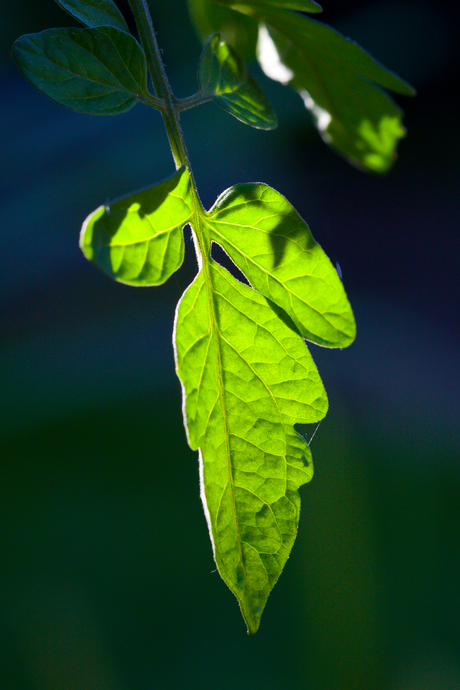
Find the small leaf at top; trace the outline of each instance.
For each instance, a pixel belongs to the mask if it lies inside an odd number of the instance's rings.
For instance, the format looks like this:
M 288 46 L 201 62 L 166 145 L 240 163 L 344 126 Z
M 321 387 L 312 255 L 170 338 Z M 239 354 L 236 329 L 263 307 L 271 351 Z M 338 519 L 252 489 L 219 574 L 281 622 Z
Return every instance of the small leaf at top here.
M 60 6 L 72 16 L 85 25 L 89 27 L 108 26 L 112 26 L 129 33 L 129 29 L 123 16 L 115 4 L 112 0 L 56 0 L 57 4 Z
M 144 52 L 132 35 L 113 27 L 105 27 L 82 29 L 74 28 L 59 28 L 22 36 L 13 45 L 12 54 L 21 72 L 34 86 L 51 99 L 70 109 L 91 114 L 117 114 L 130 109 L 143 96 L 149 96 L 147 89 L 147 68 Z
M 190 17 L 203 44 L 208 40 L 209 36 L 219 32 L 222 40 L 234 47 L 237 52 L 245 61 L 254 57 L 256 49 L 258 32 L 258 22 L 251 18 L 222 5 L 218 5 L 214 0 L 187 0 Z
M 215 34 L 208 41 L 205 46 L 200 59 L 198 71 L 198 79 L 202 93 L 213 97 L 216 102 L 242 122 L 256 128 L 265 129 L 273 129 L 277 124 L 276 116 L 269 103 L 259 86 L 249 73 L 243 61 L 238 55 L 233 47 L 220 40 L 219 34 Z
M 259 24 L 257 55 L 262 68 L 269 77 L 294 88 L 300 93 L 323 140 L 360 169 L 381 173 L 389 169 L 395 161 L 398 142 L 406 134 L 402 123 L 402 112 L 387 95 L 376 86 L 407 95 L 415 95 L 415 89 L 381 65 L 359 46 L 331 28 L 305 16 L 297 11 L 320 11 L 320 5 L 299 0 L 205 0 L 210 5 L 223 7 Z M 215 31 L 221 30 L 217 21 L 212 25 Z M 236 29 L 236 40 L 225 39 L 234 44 L 239 36 Z M 251 58 L 252 54 L 246 54 L 245 59 Z M 209 6 L 208 14 L 213 13 Z
M 184 294 L 176 311 L 175 334 L 176 369 L 182 384 L 184 417 L 190 446 L 199 450 L 202 497 L 217 566 L 222 577 L 239 602 L 249 633 L 256 633 L 265 603 L 285 564 L 296 536 L 300 507 L 298 487 L 311 479 L 313 468 L 308 443 L 292 428 L 296 422 L 311 423 L 323 419 L 327 410 L 327 399 L 320 377 L 304 341 L 288 318 L 280 318 L 277 309 L 261 295 L 238 281 L 216 263 L 209 260 Z
M 184 166 L 166 180 L 152 187 L 123 198 L 108 205 L 99 207 L 83 223 L 80 241 L 80 246 L 86 257 L 111 277 L 120 282 L 136 286 L 147 286 L 163 284 L 183 263 L 184 251 L 183 228 L 191 217 L 190 179 Z
M 280 193 L 265 184 L 238 184 L 222 194 L 203 221 L 209 228 L 210 237 L 222 247 L 245 275 L 253 287 L 284 310 L 291 318 L 304 338 L 326 347 L 347 347 L 355 338 L 355 323 L 352 311 L 342 284 L 335 269 L 319 245 L 315 242 L 307 225 L 290 203 Z

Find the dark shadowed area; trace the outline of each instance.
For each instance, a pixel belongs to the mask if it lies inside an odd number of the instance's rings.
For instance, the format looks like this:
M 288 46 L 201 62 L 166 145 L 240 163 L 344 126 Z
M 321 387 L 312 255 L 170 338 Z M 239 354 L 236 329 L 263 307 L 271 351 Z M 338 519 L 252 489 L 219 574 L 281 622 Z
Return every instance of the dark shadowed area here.
M 224 189 L 238 182 L 266 182 L 285 195 L 309 224 L 315 238 L 340 268 L 359 325 L 356 343 L 342 352 L 310 346 L 330 398 L 330 411 L 311 444 L 316 476 L 301 490 L 302 512 L 298 537 L 287 565 L 269 600 L 257 636 L 248 638 L 236 601 L 216 573 L 199 494 L 197 457 L 187 446 L 182 424 L 180 384 L 175 376 L 171 339 L 175 304 L 196 273 L 196 258 L 187 232 L 185 265 L 161 287 L 137 290 L 111 281 L 88 264 L 77 245 L 81 222 L 99 205 L 165 178 L 175 170 L 159 114 L 140 104 L 122 116 L 96 117 L 65 110 L 35 91 L 20 75 L 9 56 L 9 46 L 21 34 L 75 23 L 50 0 L 19 0 L 2 5 L 0 28 L 1 137 L 0 412 L 0 683 L 2 690 L 205 690 L 305 688 L 309 690 L 457 690 L 460 686 L 460 480 L 459 241 L 458 12 L 450 3 L 425 0 L 324 0 L 321 20 L 349 35 L 418 89 L 417 99 L 399 97 L 408 131 L 394 169 L 382 178 L 357 171 L 325 147 L 312 127 L 300 98 L 251 69 L 263 84 L 280 121 L 273 133 L 249 129 L 212 103 L 184 113 L 182 122 L 203 203 L 209 208 Z M 189 23 L 185 0 L 151 1 L 152 14 L 174 91 L 180 97 L 194 93 L 200 46 Z

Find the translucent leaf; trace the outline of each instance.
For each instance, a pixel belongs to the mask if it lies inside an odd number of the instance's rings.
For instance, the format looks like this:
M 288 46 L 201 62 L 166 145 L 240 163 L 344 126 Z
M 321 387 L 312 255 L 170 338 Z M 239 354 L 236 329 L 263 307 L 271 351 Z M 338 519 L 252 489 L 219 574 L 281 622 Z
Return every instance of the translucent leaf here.
M 262 7 L 272 7 L 287 10 L 293 10 L 311 13 L 317 13 L 322 12 L 322 8 L 319 4 L 312 0 L 228 0 L 214 0 L 219 4 L 237 8 L 251 8 L 259 6 Z
M 205 264 L 195 280 L 184 294 L 176 312 L 175 333 L 176 368 L 183 387 L 185 422 L 191 447 L 199 450 L 202 497 L 217 566 L 222 577 L 237 598 L 250 633 L 256 632 L 269 592 L 277 580 L 288 557 L 297 532 L 300 504 L 297 488 L 311 479 L 313 469 L 308 443 L 292 428 L 295 422 L 311 423 L 323 418 L 327 410 L 327 398 L 318 373 L 304 341 L 287 317 L 280 318 L 280 310 L 251 288 L 239 282 L 217 264 L 211 261 Z
M 200 61 L 198 71 L 198 77 L 200 88 L 205 95 L 210 95 L 221 106 L 241 121 L 256 128 L 265 129 L 273 129 L 277 123 L 276 116 L 261 89 L 249 73 L 243 61 L 231 46 L 220 40 L 220 35 L 216 34 L 209 39 L 204 48 Z
M 155 186 L 123 198 L 107 206 L 102 206 L 95 210 L 84 222 L 81 233 L 80 246 L 86 257 L 111 277 L 121 282 L 136 286 L 158 285 L 165 282 L 182 264 L 184 255 L 183 228 L 191 216 L 190 180 L 186 168 L 181 168 L 171 177 Z
M 117 114 L 130 109 L 138 100 L 140 96 L 148 96 L 147 85 L 147 67 L 143 50 L 131 35 L 114 27 L 80 29 L 76 28 L 59 28 L 22 36 L 13 45 L 12 54 L 21 72 L 36 88 L 56 102 L 70 109 L 91 114 Z
M 401 123 L 402 112 L 387 95 L 374 85 L 380 86 L 405 95 L 414 95 L 414 89 L 394 74 L 383 67 L 355 43 L 345 38 L 331 28 L 301 15 L 265 7 L 258 17 L 268 25 L 262 27 L 259 35 L 258 54 L 259 62 L 267 75 L 297 89 L 311 113 L 322 138 L 350 161 L 359 167 L 376 172 L 385 172 L 393 163 L 398 142 L 406 133 Z
M 205 219 L 212 239 L 220 244 L 248 279 L 252 286 L 287 312 L 303 336 L 319 345 L 330 347 L 344 347 L 349 345 L 355 337 L 355 325 L 353 314 L 340 279 L 335 269 L 319 245 L 315 242 L 307 225 L 290 203 L 278 192 L 265 184 L 238 184 L 222 194 Z
M 59 5 L 72 16 L 85 25 L 89 27 L 108 26 L 112 26 L 129 33 L 129 29 L 123 16 L 115 4 L 112 0 L 56 0 L 57 4 Z
M 258 31 L 258 22 L 251 18 L 222 5 L 218 5 L 212 0 L 187 0 L 189 13 L 195 28 L 203 44 L 207 41 L 211 34 L 220 33 L 222 40 L 234 47 L 239 55 L 245 60 L 249 60 L 255 55 Z
M 207 0 L 206 13 L 212 15 L 212 7 L 223 7 L 234 14 L 240 13 L 248 19 L 260 23 L 257 51 L 259 61 L 267 76 L 295 88 L 300 93 L 323 139 L 353 164 L 365 170 L 381 173 L 389 169 L 395 160 L 398 142 L 406 134 L 402 122 L 402 111 L 379 87 L 407 95 L 414 95 L 414 89 L 396 75 L 382 66 L 360 47 L 331 28 L 297 12 L 317 12 L 322 9 L 315 3 L 291 0 Z M 239 38 L 238 27 L 234 24 L 235 38 L 227 41 L 235 45 Z M 217 19 L 213 24 L 213 31 L 221 30 Z M 245 56 L 246 60 L 254 55 L 248 52 Z

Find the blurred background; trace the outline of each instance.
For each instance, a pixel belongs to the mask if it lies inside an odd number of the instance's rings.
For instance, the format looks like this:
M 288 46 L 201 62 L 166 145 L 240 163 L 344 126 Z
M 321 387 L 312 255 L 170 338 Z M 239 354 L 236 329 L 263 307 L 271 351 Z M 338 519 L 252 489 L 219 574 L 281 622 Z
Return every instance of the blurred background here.
M 251 130 L 211 103 L 183 114 L 183 127 L 203 201 L 208 208 L 225 188 L 237 182 L 264 181 L 288 196 L 334 263 L 339 262 L 358 325 L 357 343 L 342 352 L 311 347 L 330 398 L 330 411 L 312 442 L 316 477 L 301 489 L 302 509 L 299 533 L 292 555 L 269 601 L 257 636 L 248 638 L 236 601 L 216 573 L 199 495 L 197 455 L 188 449 L 182 425 L 180 387 L 175 377 L 171 339 L 175 304 L 197 271 L 193 248 L 187 233 L 185 266 L 160 288 L 134 289 L 110 281 L 85 261 L 78 247 L 78 232 L 85 216 L 103 202 L 158 181 L 174 171 L 160 115 L 141 105 L 118 117 L 90 117 L 65 110 L 38 93 L 20 76 L 8 53 L 18 35 L 74 22 L 51 1 L 19 0 L 2 4 L 0 28 L 1 245 L 0 302 L 0 680 L 2 690 L 95 690 L 304 688 L 311 690 L 458 690 L 460 686 L 460 543 L 459 243 L 458 10 L 442 0 L 324 0 L 321 20 L 350 36 L 419 90 L 416 99 L 399 98 L 408 131 L 394 169 L 383 179 L 357 171 L 325 147 L 313 129 L 299 97 L 267 79 L 253 66 L 279 115 L 279 129 L 269 133 Z M 158 38 L 176 96 L 192 94 L 200 47 L 189 22 L 185 0 L 150 2 Z

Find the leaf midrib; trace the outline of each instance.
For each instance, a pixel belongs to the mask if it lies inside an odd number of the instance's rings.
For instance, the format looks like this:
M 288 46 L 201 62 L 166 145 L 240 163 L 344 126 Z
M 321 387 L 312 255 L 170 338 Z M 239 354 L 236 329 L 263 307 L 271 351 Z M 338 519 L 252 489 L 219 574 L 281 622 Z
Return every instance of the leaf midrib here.
M 212 260 L 207 250 L 210 246 L 209 233 L 206 233 L 209 241 L 205 242 L 204 233 L 207 223 L 204 209 L 200 208 L 199 201 L 194 196 L 192 191 L 192 204 L 194 205 L 195 227 L 201 245 L 204 277 L 207 290 L 211 337 L 214 340 L 217 360 L 217 377 L 219 389 L 219 395 L 225 429 L 225 437 L 228 478 L 232 499 L 233 513 L 239 553 L 239 559 L 243 572 L 246 591 L 249 587 L 246 570 L 243 558 L 242 543 L 237 516 L 233 477 L 229 442 L 230 434 L 225 402 L 224 387 L 222 376 L 222 365 L 219 341 L 219 331 L 213 296 L 214 292 L 210 265 Z M 221 567 L 227 570 L 217 538 L 214 545 L 219 552 Z M 225 491 L 225 486 L 220 497 L 216 515 L 218 514 Z M 251 606 L 249 606 L 249 612 L 251 616 L 253 625 L 257 626 Z M 227 573 L 229 582 L 233 582 L 234 578 L 231 573 Z

